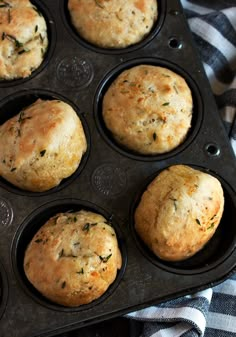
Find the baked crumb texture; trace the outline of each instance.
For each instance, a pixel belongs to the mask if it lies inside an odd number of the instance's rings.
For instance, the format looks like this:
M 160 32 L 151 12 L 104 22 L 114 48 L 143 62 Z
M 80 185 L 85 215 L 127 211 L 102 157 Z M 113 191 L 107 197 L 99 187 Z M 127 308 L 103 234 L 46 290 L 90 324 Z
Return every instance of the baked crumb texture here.
M 0 80 L 10 80 L 29 77 L 32 72 L 40 66 L 44 58 L 48 45 L 47 28 L 45 20 L 42 14 L 30 1 L 24 0 L 1 0 L 0 3 Z
M 224 207 L 224 201 L 223 190 L 219 180 L 207 173 L 202 172 L 185 165 L 174 165 L 163 171 L 153 180 L 144 193 L 138 206 L 135 212 L 135 229 L 140 237 L 149 248 L 161 259 L 171 261 L 178 261 L 186 259 L 192 256 L 202 249 L 214 234 L 220 222 Z
M 83 155 L 86 151 L 87 147 L 86 139 L 82 124 L 77 114 L 69 104 L 59 100 L 43 100 L 39 99 L 35 102 L 21 111 L 15 116 L 0 126 L 0 176 L 21 189 L 36 192 L 43 192 L 59 185 L 62 180 L 72 175 L 79 166 Z
M 158 12 L 156 0 L 118 0 L 68 0 L 68 7 L 72 22 L 79 35 L 92 44 L 105 48 L 124 48 L 142 41 L 150 32 L 157 19 Z
M 82 211 L 71 213 L 59 213 L 49 219 L 47 223 L 40 228 L 33 238 L 26 250 L 24 260 L 24 268 L 27 278 L 42 295 L 54 302 L 62 305 L 71 307 L 78 306 L 89 303 L 103 295 L 116 278 L 117 274 L 117 270 L 121 268 L 122 262 L 121 254 L 118 245 L 116 233 L 103 216 L 89 211 L 81 210 Z
M 131 150 L 139 154 L 150 155 L 162 154 L 170 151 L 176 148 L 184 141 L 191 126 L 193 103 L 191 91 L 184 78 L 169 69 L 162 67 L 150 65 L 138 65 L 122 72 L 113 82 L 108 89 L 104 96 L 102 110 L 103 118 L 107 128 L 118 143 Z

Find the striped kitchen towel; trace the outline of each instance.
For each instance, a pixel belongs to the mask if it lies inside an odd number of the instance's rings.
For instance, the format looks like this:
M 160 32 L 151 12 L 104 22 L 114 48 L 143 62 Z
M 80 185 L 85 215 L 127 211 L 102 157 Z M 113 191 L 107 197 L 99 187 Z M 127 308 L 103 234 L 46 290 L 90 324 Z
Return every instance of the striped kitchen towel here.
M 236 0 L 219 0 L 215 1 L 205 0 L 197 0 L 193 1 L 181 0 L 191 30 L 202 60 L 204 68 L 210 82 L 215 99 L 235 153 L 236 155 Z M 236 337 L 236 274 L 223 283 L 215 287 L 184 297 L 128 314 L 129 315 L 125 316 L 143 323 L 141 337 L 177 337 L 181 336 L 186 337 Z

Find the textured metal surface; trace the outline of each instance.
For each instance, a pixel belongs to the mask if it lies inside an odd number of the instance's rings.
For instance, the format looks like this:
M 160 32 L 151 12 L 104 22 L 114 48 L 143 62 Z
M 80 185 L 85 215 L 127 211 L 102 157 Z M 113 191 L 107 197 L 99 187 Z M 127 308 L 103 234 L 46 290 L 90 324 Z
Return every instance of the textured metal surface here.
M 62 0 L 34 1 L 46 17 L 49 29 L 50 45 L 45 62 L 29 79 L 19 80 L 7 83 L 0 83 L 0 124 L 39 97 L 63 99 L 74 107 L 82 120 L 89 143 L 89 149 L 79 170 L 57 188 L 45 193 L 33 193 L 21 191 L 0 178 L 0 261 L 3 266 L 0 270 L 1 277 L 0 288 L 0 337 L 39 337 L 52 336 L 112 318 L 151 304 L 157 303 L 199 290 L 222 281 L 234 270 L 236 262 L 235 244 L 236 240 L 236 183 L 235 178 L 236 166 L 234 156 L 229 144 L 225 130 L 218 114 L 216 105 L 195 48 L 181 7 L 178 0 L 168 1 L 160 0 L 160 19 L 150 37 L 142 43 L 124 50 L 116 51 L 103 50 L 89 45 L 78 37 L 71 28 L 65 13 L 66 1 Z M 109 217 L 117 230 L 125 264 L 119 274 L 116 282 L 100 300 L 89 305 L 74 309 L 61 307 L 49 302 L 41 296 L 30 286 L 25 277 L 22 263 L 25 248 L 35 231 L 45 220 L 48 216 L 60 209 L 77 209 L 81 207 L 97 210 Z M 191 165 L 210 172 L 221 180 L 226 198 L 226 206 L 222 221 L 216 234 L 202 252 L 184 263 L 172 264 L 164 263 L 153 257 L 137 239 L 132 226 L 132 214 L 141 192 L 151 178 L 164 168 L 170 165 L 179 163 Z M 184 75 L 194 94 L 193 126 L 185 142 L 177 149 L 167 154 L 153 157 L 138 156 L 118 147 L 108 136 L 101 119 L 101 101 L 105 90 L 118 73 L 130 66 L 142 63 L 164 65 Z

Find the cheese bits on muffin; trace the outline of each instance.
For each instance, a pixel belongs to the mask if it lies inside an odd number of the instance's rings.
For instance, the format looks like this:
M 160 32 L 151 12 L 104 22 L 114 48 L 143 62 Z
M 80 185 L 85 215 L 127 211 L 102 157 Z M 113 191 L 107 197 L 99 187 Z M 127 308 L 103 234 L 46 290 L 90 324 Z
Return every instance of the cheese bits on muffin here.
M 59 100 L 44 100 L 38 99 L 36 102 L 22 110 L 17 115 L 10 119 L 0 126 L 0 176 L 21 189 L 36 192 L 43 192 L 59 185 L 62 179 L 66 178 L 73 174 L 79 166 L 81 159 L 87 148 L 87 143 L 82 124 L 77 114 L 69 104 Z
M 32 239 L 26 250 L 24 260 L 24 268 L 27 278 L 40 293 L 50 300 L 61 305 L 72 307 L 78 306 L 89 303 L 103 295 L 116 278 L 118 269 L 120 269 L 122 264 L 122 259 L 115 231 L 108 223 L 104 217 L 99 214 L 88 211 L 82 210 L 78 212 L 57 214 L 48 220 L 39 230 Z
M 219 180 L 209 174 L 184 165 L 174 165 L 162 171 L 149 185 L 143 194 L 135 212 L 135 228 L 139 236 L 155 255 L 161 259 L 171 261 L 178 261 L 186 259 L 192 256 L 202 249 L 214 234 L 220 222 L 224 207 L 224 201 L 223 190 Z
M 107 128 L 117 143 L 134 152 L 144 155 L 154 155 L 168 152 L 176 148 L 184 141 L 191 126 L 193 104 L 191 91 L 184 78 L 169 69 L 162 67 L 150 65 L 138 65 L 122 72 L 112 83 L 104 95 L 102 110 L 103 119 Z
M 44 58 L 48 45 L 47 28 L 45 20 L 41 12 L 28 0 L 5 0 L 0 2 L 0 80 L 11 80 L 30 76 L 32 72 L 40 66 Z
M 156 0 L 118 0 L 68 0 L 68 7 L 72 22 L 73 25 L 80 35 L 82 37 L 87 41 L 97 46 L 105 48 L 124 48 L 142 41 L 146 36 L 152 30 L 153 26 L 157 19 L 158 12 Z

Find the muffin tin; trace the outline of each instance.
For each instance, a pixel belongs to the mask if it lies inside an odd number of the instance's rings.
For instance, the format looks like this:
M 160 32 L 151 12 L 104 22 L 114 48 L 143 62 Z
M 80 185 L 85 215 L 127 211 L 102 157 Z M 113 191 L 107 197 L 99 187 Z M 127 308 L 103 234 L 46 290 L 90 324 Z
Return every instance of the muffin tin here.
M 236 263 L 236 230 L 235 226 L 236 210 L 236 162 L 203 69 L 196 50 L 179 1 L 159 0 L 159 18 L 153 30 L 145 40 L 136 45 L 120 50 L 109 50 L 92 46 L 78 36 L 71 25 L 65 0 L 32 1 L 42 12 L 47 22 L 49 34 L 49 48 L 43 63 L 29 78 L 6 82 L 0 82 L 0 125 L 2 123 L 38 98 L 61 99 L 72 105 L 80 117 L 85 130 L 88 143 L 88 149 L 77 171 L 57 187 L 47 192 L 37 193 L 22 191 L 0 177 L 0 337 L 41 337 L 54 335 L 88 325 L 200 290 L 221 282 L 234 272 Z M 38 228 L 52 215 L 60 211 L 78 210 L 83 208 L 101 213 L 109 220 L 116 230 L 123 259 L 123 264 L 116 280 L 102 297 L 90 304 L 74 308 L 66 308 L 50 302 L 37 292 L 28 282 L 23 271 L 23 262 L 24 250 Z M 150 181 L 163 169 L 174 164 L 186 164 L 210 173 L 221 181 L 225 196 L 225 208 L 222 220 L 214 236 L 201 252 L 186 261 L 177 263 L 167 263 L 158 259 L 144 246 L 135 233 L 133 225 L 133 214 L 142 192 Z M 194 103 L 192 126 L 185 141 L 176 149 L 168 153 L 156 156 L 146 156 L 138 155 L 121 147 L 113 141 L 102 120 L 101 113 L 102 98 L 110 83 L 121 71 L 138 64 L 150 64 L 163 66 L 172 69 L 184 77 L 192 90 Z

